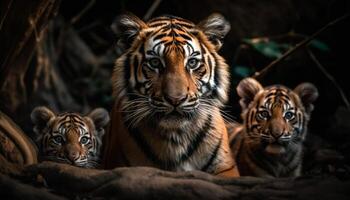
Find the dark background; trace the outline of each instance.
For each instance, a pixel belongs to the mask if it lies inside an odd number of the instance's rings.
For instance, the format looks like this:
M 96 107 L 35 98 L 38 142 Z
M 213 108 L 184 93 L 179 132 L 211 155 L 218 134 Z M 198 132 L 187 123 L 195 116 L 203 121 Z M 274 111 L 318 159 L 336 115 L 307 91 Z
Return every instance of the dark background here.
M 0 93 L 0 110 L 11 117 L 28 135 L 32 136 L 32 125 L 29 118 L 31 110 L 36 106 L 45 105 L 57 112 L 76 111 L 84 114 L 96 107 L 104 107 L 111 110 L 112 101 L 110 79 L 114 61 L 120 53 L 115 45 L 117 40 L 110 27 L 117 15 L 127 11 L 143 18 L 154 1 L 127 0 L 119 1 L 58 1 L 58 10 L 41 34 L 37 32 L 34 53 L 26 63 L 26 67 L 9 71 Z M 231 30 L 224 40 L 224 44 L 220 52 L 230 65 L 232 83 L 230 99 L 225 110 L 236 120 L 240 122 L 238 100 L 235 90 L 236 85 L 242 78 L 262 69 L 280 55 L 333 20 L 350 12 L 350 2 L 346 0 L 268 0 L 264 1 L 250 0 L 194 0 L 190 1 L 162 0 L 153 13 L 152 17 L 167 14 L 183 17 L 197 23 L 214 12 L 222 13 L 231 24 Z M 266 75 L 258 78 L 263 85 L 282 84 L 292 88 L 304 81 L 314 83 L 319 90 L 320 97 L 316 102 L 309 129 L 310 133 L 306 144 L 305 173 L 314 174 L 330 173 L 342 177 L 349 177 L 350 167 L 350 117 L 349 108 L 345 101 L 350 98 L 350 77 L 348 72 L 350 36 L 350 17 L 330 27 L 315 38 L 318 43 L 299 50 L 270 70 Z M 321 71 L 318 65 L 310 57 L 306 49 L 314 53 L 325 72 Z M 14 38 L 9 33 L 0 39 L 3 44 L 9 44 Z M 257 46 L 252 38 L 267 38 L 268 42 Z M 339 89 L 343 91 L 345 97 L 341 97 Z

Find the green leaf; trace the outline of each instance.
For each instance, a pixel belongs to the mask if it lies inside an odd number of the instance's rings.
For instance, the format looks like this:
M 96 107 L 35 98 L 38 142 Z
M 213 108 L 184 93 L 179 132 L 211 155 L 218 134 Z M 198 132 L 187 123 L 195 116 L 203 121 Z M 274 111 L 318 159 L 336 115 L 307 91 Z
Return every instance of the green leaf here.
M 290 45 L 283 43 L 280 44 L 270 40 L 264 39 L 266 40 L 248 39 L 244 39 L 244 42 L 248 43 L 250 45 L 259 52 L 267 57 L 272 58 L 277 58 L 281 56 L 282 56 L 283 52 L 290 47 Z
M 322 51 L 329 51 L 330 49 L 328 45 L 323 42 L 319 41 L 321 40 L 314 39 L 310 42 L 310 46 L 314 47 Z
M 237 65 L 237 66 L 234 67 L 233 72 L 239 76 L 245 78 L 243 77 L 247 77 L 253 72 L 249 67 Z

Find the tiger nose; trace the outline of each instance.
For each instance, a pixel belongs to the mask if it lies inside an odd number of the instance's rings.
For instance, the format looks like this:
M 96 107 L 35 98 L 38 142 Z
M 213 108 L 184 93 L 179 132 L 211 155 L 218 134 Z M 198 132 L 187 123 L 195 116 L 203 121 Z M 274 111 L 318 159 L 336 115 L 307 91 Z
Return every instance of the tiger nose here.
M 172 96 L 168 94 L 164 94 L 164 99 L 169 103 L 174 106 L 177 106 L 184 102 L 187 98 L 187 94 L 185 94 L 177 96 Z
M 79 152 L 77 151 L 67 151 L 66 154 L 67 158 L 71 161 L 73 162 L 77 160 L 79 157 Z
M 281 133 L 273 133 L 271 134 L 275 140 L 278 140 L 283 134 L 283 132 L 279 132 Z
M 68 155 L 68 157 L 70 161 L 74 161 L 78 159 L 79 155 L 79 153 L 77 152 L 70 152 Z
M 280 127 L 276 125 L 275 126 L 271 128 L 271 134 L 274 139 L 277 140 L 282 136 L 283 136 L 284 132 L 284 128 L 282 127 Z

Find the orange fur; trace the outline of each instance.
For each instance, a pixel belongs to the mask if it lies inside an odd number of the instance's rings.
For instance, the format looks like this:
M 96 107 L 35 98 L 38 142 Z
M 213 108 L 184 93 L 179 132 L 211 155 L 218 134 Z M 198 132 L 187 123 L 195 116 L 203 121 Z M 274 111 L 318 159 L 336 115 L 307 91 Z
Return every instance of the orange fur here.
M 122 16 L 118 27 L 128 37 L 120 39 L 128 48 L 122 56 L 117 59 L 112 79 L 113 85 L 113 93 L 116 99 L 111 115 L 111 123 L 105 141 L 104 167 L 109 168 L 125 166 L 150 166 L 168 170 L 177 171 L 200 170 L 224 176 L 239 176 L 236 165 L 229 148 L 227 132 L 225 122 L 219 110 L 227 100 L 229 79 L 228 67 L 223 58 L 215 52 L 221 47 L 221 40 L 228 30 L 228 23 L 219 15 L 213 15 L 197 26 L 186 20 L 175 17 L 159 17 L 146 23 L 134 16 Z

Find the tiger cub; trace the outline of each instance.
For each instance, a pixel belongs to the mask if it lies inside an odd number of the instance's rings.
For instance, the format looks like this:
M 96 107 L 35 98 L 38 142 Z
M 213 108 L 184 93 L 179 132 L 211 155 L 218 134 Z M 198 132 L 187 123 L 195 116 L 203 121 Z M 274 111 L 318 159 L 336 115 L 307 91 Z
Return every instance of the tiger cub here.
M 85 168 L 96 168 L 99 166 L 100 158 L 100 154 L 102 143 L 102 136 L 104 135 L 104 131 L 103 127 L 106 126 L 109 121 L 109 114 L 104 108 L 98 108 L 94 110 L 86 116 L 83 116 L 77 113 L 69 112 L 58 114 L 56 114 L 47 107 L 35 107 L 31 114 L 31 119 L 34 124 L 34 128 L 33 129 L 36 134 L 35 140 L 38 146 L 39 152 L 39 161 L 48 160 L 62 163 L 66 163 Z
M 232 124 L 229 128 L 230 136 L 229 134 L 230 146 L 233 154 L 236 159 L 240 174 L 243 175 L 269 177 L 291 177 L 301 175 L 303 142 L 307 133 L 307 127 L 313 107 L 313 102 L 318 98 L 318 91 L 316 87 L 309 83 L 302 83 L 293 90 L 281 85 L 274 85 L 263 88 L 261 84 L 252 78 L 245 78 L 239 84 L 237 88 L 237 92 L 240 97 L 240 104 L 242 108 L 242 114 L 243 124 Z

